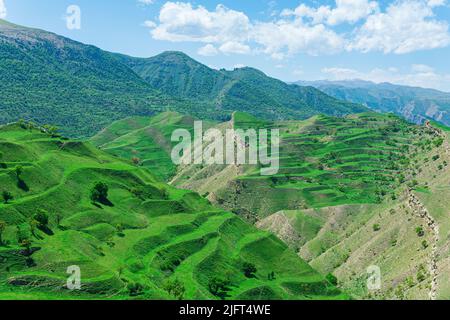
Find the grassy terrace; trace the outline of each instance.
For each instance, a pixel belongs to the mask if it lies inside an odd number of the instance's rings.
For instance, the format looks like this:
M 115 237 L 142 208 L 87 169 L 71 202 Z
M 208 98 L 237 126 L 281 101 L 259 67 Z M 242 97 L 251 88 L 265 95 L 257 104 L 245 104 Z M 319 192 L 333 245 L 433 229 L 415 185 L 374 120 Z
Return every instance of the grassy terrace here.
M 213 207 L 204 199 L 193 192 L 175 189 L 158 179 L 171 169 L 154 176 L 151 167 L 166 163 L 163 153 L 155 153 L 153 159 L 144 158 L 144 168 L 132 164 L 131 160 L 122 160 L 97 149 L 90 144 L 53 137 L 34 128 L 25 129 L 18 125 L 0 126 L 0 192 L 9 191 L 14 198 L 6 203 L 0 203 L 0 221 L 4 222 L 0 250 L 0 299 L 72 299 L 76 298 L 125 299 L 171 299 L 180 297 L 167 287 L 176 280 L 184 287 L 183 299 L 216 299 L 220 297 L 244 299 L 262 298 L 269 299 L 340 299 L 347 298 L 276 238 L 247 224 L 236 215 Z M 172 128 L 163 130 L 154 118 L 150 123 L 140 118 L 135 118 L 107 132 L 108 139 L 98 139 L 97 143 L 113 153 L 121 154 L 124 136 L 130 140 L 140 156 L 149 150 L 133 137 L 126 136 L 130 127 L 146 130 L 150 127 L 161 129 L 155 136 L 166 136 Z M 81 268 L 81 291 L 69 291 L 65 287 L 67 277 L 66 268 L 74 264 Z M 94 203 L 90 198 L 92 189 L 99 180 L 108 186 L 108 204 Z M 227 289 L 222 293 L 213 294 L 211 284 L 213 280 L 225 281 Z M 245 262 L 253 264 L 257 270 L 252 277 L 247 277 L 242 270 Z M 48 222 L 44 224 L 36 222 L 36 213 L 46 214 Z M 268 281 L 268 274 L 273 272 L 276 278 Z M 179 126 L 179 118 L 172 122 Z
M 237 115 L 235 122 L 239 128 L 279 128 L 281 133 L 280 160 L 280 169 L 277 175 L 268 177 L 260 176 L 259 171 L 239 177 L 237 183 L 246 190 L 257 190 L 257 194 L 242 192 L 233 196 L 238 205 L 264 216 L 284 209 L 315 208 L 344 204 L 377 203 L 386 195 L 395 196 L 394 192 L 402 169 L 409 163 L 405 156 L 417 136 L 413 133 L 416 128 L 395 116 L 368 113 L 342 118 L 318 116 L 306 121 L 294 121 L 264 124 L 256 118 L 253 122 L 251 117 Z M 223 193 L 224 201 L 231 201 L 229 195 Z

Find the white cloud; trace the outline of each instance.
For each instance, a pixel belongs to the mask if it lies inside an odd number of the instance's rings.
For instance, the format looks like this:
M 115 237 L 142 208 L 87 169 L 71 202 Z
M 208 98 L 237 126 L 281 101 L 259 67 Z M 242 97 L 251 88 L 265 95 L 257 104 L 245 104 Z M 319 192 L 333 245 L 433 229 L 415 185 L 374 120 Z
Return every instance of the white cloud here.
M 247 45 L 242 44 L 238 42 L 230 41 L 229 41 L 220 46 L 219 50 L 224 53 L 227 54 L 233 53 L 238 54 L 249 54 L 251 51 L 250 47 Z
M 331 25 L 337 25 L 346 22 L 353 24 L 379 10 L 378 2 L 366 0 L 336 0 L 336 5 L 334 9 L 329 6 L 321 6 L 317 8 L 313 8 L 303 4 L 299 6 L 294 10 L 284 10 L 282 14 L 286 16 L 293 15 L 302 18 L 304 17 L 311 18 L 313 24 L 324 23 Z
M 428 6 L 432 7 L 436 7 L 445 5 L 446 4 L 446 0 L 428 0 Z
M 187 41 L 213 43 L 224 43 L 230 41 L 242 42 L 247 40 L 250 27 L 250 22 L 248 18 L 244 13 L 228 9 L 222 5 L 218 5 L 214 11 L 209 11 L 201 5 L 195 8 L 189 3 L 173 2 L 167 2 L 161 9 L 159 16 L 159 25 L 152 30 L 152 34 L 155 39 L 173 41 Z
M 218 51 L 215 46 L 211 44 L 208 44 L 203 47 L 199 48 L 197 52 L 199 55 L 206 56 L 214 56 L 218 54 Z
M 143 4 L 148 5 L 152 4 L 156 1 L 154 0 L 138 0 L 138 2 Z
M 156 28 L 157 24 L 154 22 L 150 20 L 146 20 L 145 22 L 144 20 L 144 26 L 145 26 L 152 29 L 152 28 Z
M 330 54 L 341 51 L 344 46 L 344 39 L 333 31 L 327 28 L 322 24 L 312 26 L 306 25 L 300 20 L 291 21 L 283 20 L 273 23 L 260 23 L 254 26 L 252 35 L 253 39 L 259 44 L 263 46 L 263 51 L 276 59 L 280 59 L 284 58 L 286 54 L 293 54 L 305 52 L 311 55 Z
M 2 19 L 6 18 L 7 12 L 5 4 L 3 0 L 0 0 L 0 18 Z
M 431 7 L 422 1 L 416 0 L 411 0 L 407 1 L 403 0 L 390 5 L 384 13 L 377 13 L 369 16 L 363 26 L 356 31 L 356 35 L 348 47 L 351 50 L 356 50 L 364 52 L 375 51 L 381 51 L 385 53 L 391 53 L 402 54 L 420 50 L 431 49 L 448 46 L 450 43 L 450 36 L 448 32 L 448 23 L 443 21 L 439 21 L 434 18 L 434 14 Z
M 146 22 L 154 39 L 176 42 L 199 42 L 212 45 L 217 52 L 206 46 L 198 50 L 208 55 L 221 53 L 230 54 L 240 54 L 261 53 L 266 54 L 276 60 L 281 60 L 291 55 L 302 53 L 311 55 L 334 54 L 345 50 L 363 52 L 380 51 L 386 53 L 402 54 L 422 50 L 444 47 L 450 45 L 450 36 L 448 30 L 448 23 L 435 17 L 432 9 L 443 4 L 445 0 L 396 0 L 382 12 L 377 1 L 363 0 L 336 0 L 334 6 L 309 7 L 303 4 L 293 10 L 285 9 L 280 16 L 269 22 L 251 21 L 245 13 L 233 10 L 221 5 L 210 11 L 204 7 L 181 2 L 167 2 L 161 8 L 157 22 L 150 21 Z M 350 24 L 345 28 L 335 27 L 343 23 Z
M 367 72 L 363 72 L 349 68 L 343 68 L 335 67 L 322 69 L 322 73 L 330 80 L 351 80 L 358 79 L 375 82 L 376 83 L 388 82 L 396 84 L 432 88 L 450 92 L 450 74 L 443 74 L 435 72 L 432 67 L 425 65 L 412 65 L 410 70 L 406 72 L 401 72 L 395 68 L 389 68 L 385 69 L 377 68 Z

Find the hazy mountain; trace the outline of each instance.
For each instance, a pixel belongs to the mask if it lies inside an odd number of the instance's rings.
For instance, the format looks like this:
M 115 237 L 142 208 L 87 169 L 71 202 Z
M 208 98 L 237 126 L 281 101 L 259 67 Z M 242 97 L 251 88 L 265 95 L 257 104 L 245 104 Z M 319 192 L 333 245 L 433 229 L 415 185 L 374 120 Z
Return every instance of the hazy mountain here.
M 392 112 L 401 115 L 407 119 L 414 122 L 419 123 L 426 119 L 432 119 L 450 126 L 450 93 L 442 92 L 437 90 L 397 85 L 386 83 L 377 84 L 372 82 L 359 80 L 350 80 L 348 81 L 300 81 L 296 84 L 313 86 L 326 93 L 336 98 L 363 104 L 374 110 L 384 112 Z

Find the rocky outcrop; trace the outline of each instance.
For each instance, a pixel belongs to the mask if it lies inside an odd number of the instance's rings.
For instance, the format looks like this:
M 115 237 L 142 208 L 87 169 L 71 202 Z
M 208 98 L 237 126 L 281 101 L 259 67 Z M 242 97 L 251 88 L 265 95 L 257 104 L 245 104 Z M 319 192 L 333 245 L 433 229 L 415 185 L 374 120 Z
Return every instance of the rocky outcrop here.
M 436 300 L 438 288 L 438 253 L 439 231 L 439 227 L 434 218 L 430 214 L 426 208 L 417 197 L 413 194 L 412 190 L 408 190 L 408 206 L 412 211 L 416 215 L 423 219 L 425 223 L 432 232 L 433 241 L 429 261 L 429 269 L 431 277 L 431 284 L 430 288 L 429 297 L 432 300 Z

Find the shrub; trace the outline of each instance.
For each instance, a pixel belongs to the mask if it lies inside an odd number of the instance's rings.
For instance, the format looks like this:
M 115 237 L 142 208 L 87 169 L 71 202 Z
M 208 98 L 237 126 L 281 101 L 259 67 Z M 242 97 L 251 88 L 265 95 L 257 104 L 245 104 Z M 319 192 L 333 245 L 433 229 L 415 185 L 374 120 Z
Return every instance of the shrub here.
M 185 288 L 183 284 L 178 279 L 172 280 L 174 281 L 168 280 L 164 285 L 164 289 L 170 294 L 179 300 L 182 300 L 184 296 L 185 292 Z
M 144 286 L 142 284 L 138 283 L 129 283 L 127 286 L 128 291 L 130 296 L 137 296 L 142 295 L 144 290 Z
M 418 236 L 420 237 L 424 236 L 425 232 L 422 226 L 416 227 L 416 230 L 415 230 Z
M 4 203 L 5 204 L 6 204 L 11 200 L 13 199 L 13 195 L 8 191 L 4 191 L 2 192 L 2 196 Z
M 329 272 L 326 276 L 326 280 L 335 286 L 337 286 L 338 282 L 338 281 L 337 277 L 330 273 Z
M 257 271 L 257 269 L 255 265 L 251 263 L 245 262 L 243 265 L 242 269 L 244 273 L 247 278 L 254 278 Z
M 208 284 L 208 288 L 211 294 L 222 299 L 226 299 L 227 293 L 230 289 L 228 288 L 229 282 L 217 277 L 214 277 L 209 280 Z
M 374 224 L 373 227 L 373 231 L 375 231 L 375 232 L 380 230 L 381 228 L 379 224 Z
M 108 187 L 105 183 L 101 182 L 97 182 L 94 187 L 91 191 L 91 200 L 95 203 L 97 202 L 105 204 L 109 203 L 108 198 Z
M 0 245 L 4 244 L 3 243 L 3 239 L 2 237 L 4 230 L 5 230 L 7 225 L 5 221 L 0 220 Z
M 41 210 L 39 210 L 39 211 L 36 215 L 35 213 L 34 220 L 35 220 L 39 223 L 39 227 L 47 227 L 48 223 L 49 223 L 49 219 L 48 215 L 45 211 Z

